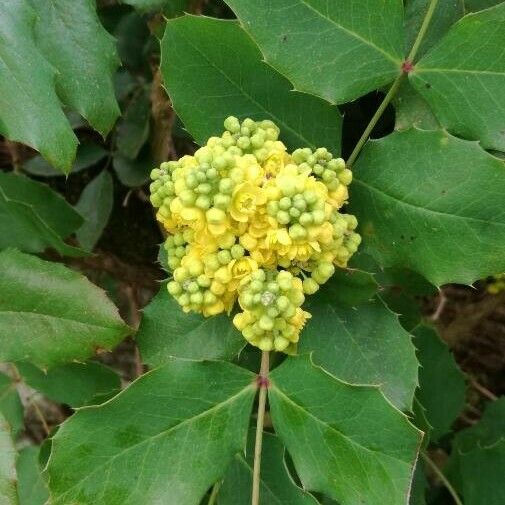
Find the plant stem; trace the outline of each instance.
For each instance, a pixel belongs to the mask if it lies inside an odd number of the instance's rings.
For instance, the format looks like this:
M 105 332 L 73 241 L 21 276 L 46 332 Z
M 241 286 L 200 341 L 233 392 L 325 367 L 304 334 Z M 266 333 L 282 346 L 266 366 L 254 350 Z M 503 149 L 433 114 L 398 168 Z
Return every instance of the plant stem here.
M 253 472 L 252 498 L 251 505 L 259 505 L 260 483 L 260 474 L 262 447 L 264 421 L 268 384 L 269 362 L 269 352 L 263 350 L 261 360 L 260 373 L 258 379 L 259 389 L 258 409 L 257 416 L 256 433 L 254 459 Z
M 429 466 L 437 476 L 444 485 L 452 497 L 456 505 L 464 505 L 453 487 L 443 473 L 433 461 L 429 457 L 424 451 L 421 451 L 421 455 L 424 460 Z
M 405 63 L 412 63 L 417 53 L 421 43 L 426 33 L 436 7 L 438 0 L 431 0 L 421 26 L 416 38 L 407 58 L 401 68 L 401 74 L 397 76 L 376 112 L 371 119 L 347 161 L 347 168 L 351 168 L 365 143 L 368 139 L 370 134 L 385 110 L 398 90 L 403 80 L 405 75 L 413 69 L 412 65 L 407 66 Z
M 408 61 L 413 62 L 422 41 L 425 35 L 438 2 L 438 0 L 431 0 L 419 31 L 409 54 L 407 58 Z
M 346 164 L 347 168 L 351 168 L 366 141 L 367 141 L 370 134 L 386 108 L 396 93 L 403 79 L 405 74 L 403 73 L 398 75 L 379 107 L 373 116 L 348 159 Z
M 217 497 L 221 486 L 221 482 L 216 482 L 213 487 L 207 505 L 214 505 L 216 502 Z

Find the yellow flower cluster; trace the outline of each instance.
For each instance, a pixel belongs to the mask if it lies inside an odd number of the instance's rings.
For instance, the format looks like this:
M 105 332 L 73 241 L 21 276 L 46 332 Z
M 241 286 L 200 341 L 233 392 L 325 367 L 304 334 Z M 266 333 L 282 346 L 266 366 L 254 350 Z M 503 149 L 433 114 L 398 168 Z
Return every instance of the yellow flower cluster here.
M 234 323 L 248 341 L 264 350 L 293 351 L 309 314 L 301 309 L 305 294 L 312 294 L 331 277 L 336 267 L 344 267 L 359 245 L 360 237 L 355 231 L 357 224 L 356 217 L 338 212 L 349 196 L 347 188 L 353 177 L 342 159 L 333 157 L 325 148 L 296 150 L 290 154 L 279 138 L 279 129 L 273 122 L 229 117 L 224 122 L 225 130 L 221 137 L 213 137 L 193 155 L 165 163 L 152 171 L 151 202 L 157 210 L 157 217 L 170 235 L 165 244 L 169 266 L 173 271 L 173 279 L 168 285 L 168 289 L 185 311 L 194 311 L 210 316 L 224 312 L 231 313 L 237 298 L 243 311 L 235 316 Z

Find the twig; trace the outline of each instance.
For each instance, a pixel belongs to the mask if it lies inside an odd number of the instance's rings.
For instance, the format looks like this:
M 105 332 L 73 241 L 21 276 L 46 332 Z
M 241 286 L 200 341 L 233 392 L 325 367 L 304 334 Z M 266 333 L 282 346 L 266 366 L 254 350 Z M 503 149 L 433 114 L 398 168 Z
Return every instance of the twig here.
M 437 476 L 444 485 L 452 497 L 456 505 L 464 505 L 452 485 L 448 480 L 443 473 L 433 461 L 429 457 L 423 450 L 420 454 L 424 460 Z
M 220 481 L 221 482 L 216 482 L 213 487 L 211 493 L 209 497 L 208 504 L 206 505 L 215 505 L 216 501 L 222 482 Z
M 433 321 L 437 321 L 440 317 L 445 307 L 447 302 L 447 298 L 442 288 L 441 290 L 440 288 L 439 293 L 438 300 L 436 308 L 432 315 L 431 314 L 430 319 Z
M 470 383 L 475 390 L 476 390 L 489 400 L 494 401 L 498 400 L 498 396 L 496 395 L 480 384 L 473 378 L 470 378 Z
M 50 429 L 48 424 L 43 414 L 35 400 L 31 396 L 29 400 L 29 401 L 33 408 L 37 416 L 41 422 L 43 429 L 47 437 L 50 435 Z
M 263 432 L 267 391 L 269 384 L 268 374 L 269 372 L 269 352 L 263 350 L 261 360 L 260 373 L 258 377 L 259 394 L 257 420 L 254 458 L 253 473 L 252 499 L 251 501 L 252 505 L 259 505 L 260 485 L 260 474 L 262 447 Z

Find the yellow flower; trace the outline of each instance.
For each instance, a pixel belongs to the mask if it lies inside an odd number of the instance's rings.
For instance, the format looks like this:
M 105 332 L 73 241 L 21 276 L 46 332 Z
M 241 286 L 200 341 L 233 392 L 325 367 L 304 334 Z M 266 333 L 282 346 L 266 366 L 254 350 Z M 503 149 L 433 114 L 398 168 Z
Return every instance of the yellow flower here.
M 228 290 L 236 291 L 237 288 L 241 281 L 248 276 L 254 271 L 258 269 L 258 265 L 256 261 L 251 257 L 243 257 L 241 258 L 232 260 L 227 267 L 229 272 L 231 276 L 231 282 L 229 283 Z
M 249 182 L 245 182 L 237 186 L 234 191 L 232 197 L 230 209 L 230 214 L 232 218 L 239 222 L 248 222 L 254 215 L 258 207 L 265 204 L 266 198 L 263 191 L 260 187 L 256 186 Z

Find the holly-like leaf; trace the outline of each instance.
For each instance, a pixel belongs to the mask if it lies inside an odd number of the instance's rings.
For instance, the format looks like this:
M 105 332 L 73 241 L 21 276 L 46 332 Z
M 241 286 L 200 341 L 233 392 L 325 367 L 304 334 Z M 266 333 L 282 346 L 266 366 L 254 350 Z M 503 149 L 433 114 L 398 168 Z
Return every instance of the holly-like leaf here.
M 355 306 L 336 301 L 332 293 L 331 285 L 338 289 L 338 283 L 330 281 L 329 289 L 325 287 L 316 295 L 310 298 L 307 307 L 312 316 L 301 336 L 299 346 L 299 352 L 312 352 L 314 362 L 339 379 L 352 384 L 367 384 L 380 386 L 386 397 L 400 410 L 411 410 L 414 393 L 417 386 L 417 373 L 418 365 L 410 335 L 401 326 L 396 315 L 391 312 L 378 298 L 364 301 Z M 342 290 L 345 295 L 345 286 Z
M 297 486 L 290 475 L 284 460 L 285 452 L 282 442 L 273 434 L 264 431 L 263 436 L 260 493 L 261 505 L 318 505 L 317 499 Z M 252 484 L 255 431 L 250 431 L 246 454 L 240 453 L 236 455 L 225 476 L 224 481 L 219 489 L 218 500 L 218 505 L 250 505 Z
M 505 151 L 505 54 L 501 49 L 505 44 L 505 2 L 496 7 L 466 16 L 453 26 L 446 36 L 416 64 L 414 71 L 409 74 L 410 81 L 426 100 L 443 126 L 451 132 L 470 140 L 479 140 L 484 147 Z
M 24 410 L 16 387 L 16 383 L 11 380 L 7 375 L 0 373 L 0 414 L 2 414 L 8 423 L 14 437 L 20 432 L 24 425 Z
M 239 331 L 235 328 L 227 315 L 220 315 L 206 318 L 196 313 L 184 313 L 173 297 L 169 295 L 164 284 L 159 292 L 148 306 L 144 309 L 143 316 L 136 339 L 143 359 L 149 366 L 154 367 L 162 365 L 174 357 L 192 359 L 222 359 L 231 360 L 237 356 L 246 343 Z
M 47 186 L 22 176 L 4 173 L 0 172 L 0 249 L 11 247 L 16 247 L 29 252 L 41 252 L 50 246 L 62 254 L 74 256 L 84 254 L 82 250 L 68 245 L 62 241 L 83 223 L 83 217 L 65 201 L 62 197 Z
M 16 467 L 18 479 L 18 485 L 17 485 L 19 500 L 19 505 L 44 505 L 49 497 L 47 487 L 42 475 L 38 460 L 39 456 L 39 447 L 30 446 L 20 449 Z
M 338 501 L 342 505 L 365 503 L 371 505 L 405 505 L 408 498 L 414 467 L 422 435 L 400 411 L 396 410 L 384 397 L 377 388 L 350 385 L 338 380 L 312 364 L 308 356 L 289 357 L 282 366 L 272 372 L 269 393 L 272 420 L 277 434 L 285 444 L 293 460 L 304 489 L 319 491 Z
M 161 68 L 165 84 L 175 109 L 196 141 L 202 145 L 210 136 L 222 133 L 224 119 L 229 115 L 259 119 L 271 119 L 280 127 L 283 141 L 291 148 L 325 146 L 338 156 L 340 151 L 341 117 L 338 109 L 315 97 L 293 91 L 289 82 L 262 61 L 262 56 L 256 45 L 236 22 L 202 17 L 185 16 L 168 22 L 162 44 L 162 59 Z
M 84 141 L 78 145 L 76 157 L 71 170 L 71 174 L 74 174 L 89 167 L 94 165 L 103 159 L 107 155 L 107 151 L 97 144 L 89 141 Z M 33 175 L 41 177 L 46 177 L 63 176 L 63 173 L 54 169 L 42 156 L 36 156 L 23 164 L 23 170 Z
M 436 286 L 451 282 L 469 283 L 505 269 L 505 209 L 503 205 L 505 190 L 505 164 L 484 151 L 475 143 L 458 139 L 441 131 L 427 131 L 413 130 L 395 133 L 366 145 L 354 168 L 355 179 L 352 187 L 351 212 L 357 215 L 364 240 L 364 248 L 385 266 L 405 267 L 417 271 Z
M 84 189 L 76 206 L 76 208 L 85 219 L 84 224 L 76 231 L 76 236 L 81 246 L 88 250 L 92 250 L 99 239 L 103 231 L 106 226 L 113 207 L 113 181 L 111 176 L 107 170 L 102 170 L 99 175 L 92 180 Z
M 18 505 L 17 492 L 17 484 L 16 467 L 15 469 L 17 455 L 12 438 L 9 425 L 0 412 L 0 504 L 5 505 Z
M 102 26 L 97 16 L 95 2 L 91 0 L 75 0 L 70 3 L 66 0 L 33 0 L 32 4 L 38 15 L 34 30 L 37 47 L 56 70 L 56 90 L 62 102 L 78 112 L 98 131 L 104 136 L 110 131 L 119 114 L 119 109 L 115 97 L 112 77 L 119 63 L 115 47 L 115 41 Z
M 434 114 L 426 100 L 416 91 L 408 81 L 403 81 L 398 92 L 393 99 L 393 103 L 395 108 L 395 130 L 405 130 L 414 127 L 427 130 L 432 130 L 440 128 L 440 124 Z
M 27 362 L 20 362 L 15 365 L 24 381 L 32 388 L 42 393 L 51 400 L 78 408 L 88 403 L 96 396 L 106 394 L 119 389 L 121 385 L 120 377 L 111 369 L 99 363 L 92 362 L 84 363 L 69 363 L 55 367 L 46 372 Z
M 13 250 L 7 250 L 0 253 L 0 361 L 16 361 L 27 360 L 43 368 L 75 360 L 86 359 L 97 350 L 110 348 L 115 345 L 131 331 L 120 318 L 116 308 L 99 288 L 91 283 L 82 275 L 67 268 L 60 264 L 44 261 L 36 257 Z
M 421 366 L 419 372 L 420 388 L 416 396 L 424 407 L 426 417 L 432 428 L 431 439 L 436 442 L 440 437 L 448 432 L 452 424 L 465 405 L 465 394 L 466 390 L 464 376 L 447 347 L 440 339 L 434 330 L 426 326 L 420 326 L 414 330 L 414 343 L 418 350 L 418 356 Z
M 0 133 L 12 140 L 22 142 L 39 151 L 52 165 L 65 172 L 69 172 L 76 152 L 77 140 L 62 110 L 54 88 L 55 70 L 44 57 L 41 52 L 39 43 L 34 40 L 33 29 L 37 16 L 28 0 L 13 0 L 3 3 L 0 21 Z
M 399 74 L 404 54 L 403 25 L 403 6 L 401 0 L 382 0 L 379 6 L 375 0 L 348 0 L 344 2 L 315 0 L 254 0 L 226 0 L 248 32 L 259 46 L 267 62 L 293 82 L 297 90 L 317 95 L 333 103 L 347 102 L 389 83 Z
M 199 502 L 209 487 L 221 477 L 236 453 L 244 449 L 252 404 L 256 390 L 254 374 L 229 363 L 173 360 L 164 366 L 146 374 L 112 400 L 101 406 L 83 408 L 63 424 L 53 439 L 53 448 L 48 468 L 51 505 L 114 503 L 129 505 L 151 505 L 155 503 L 173 503 L 179 505 L 195 505 Z

